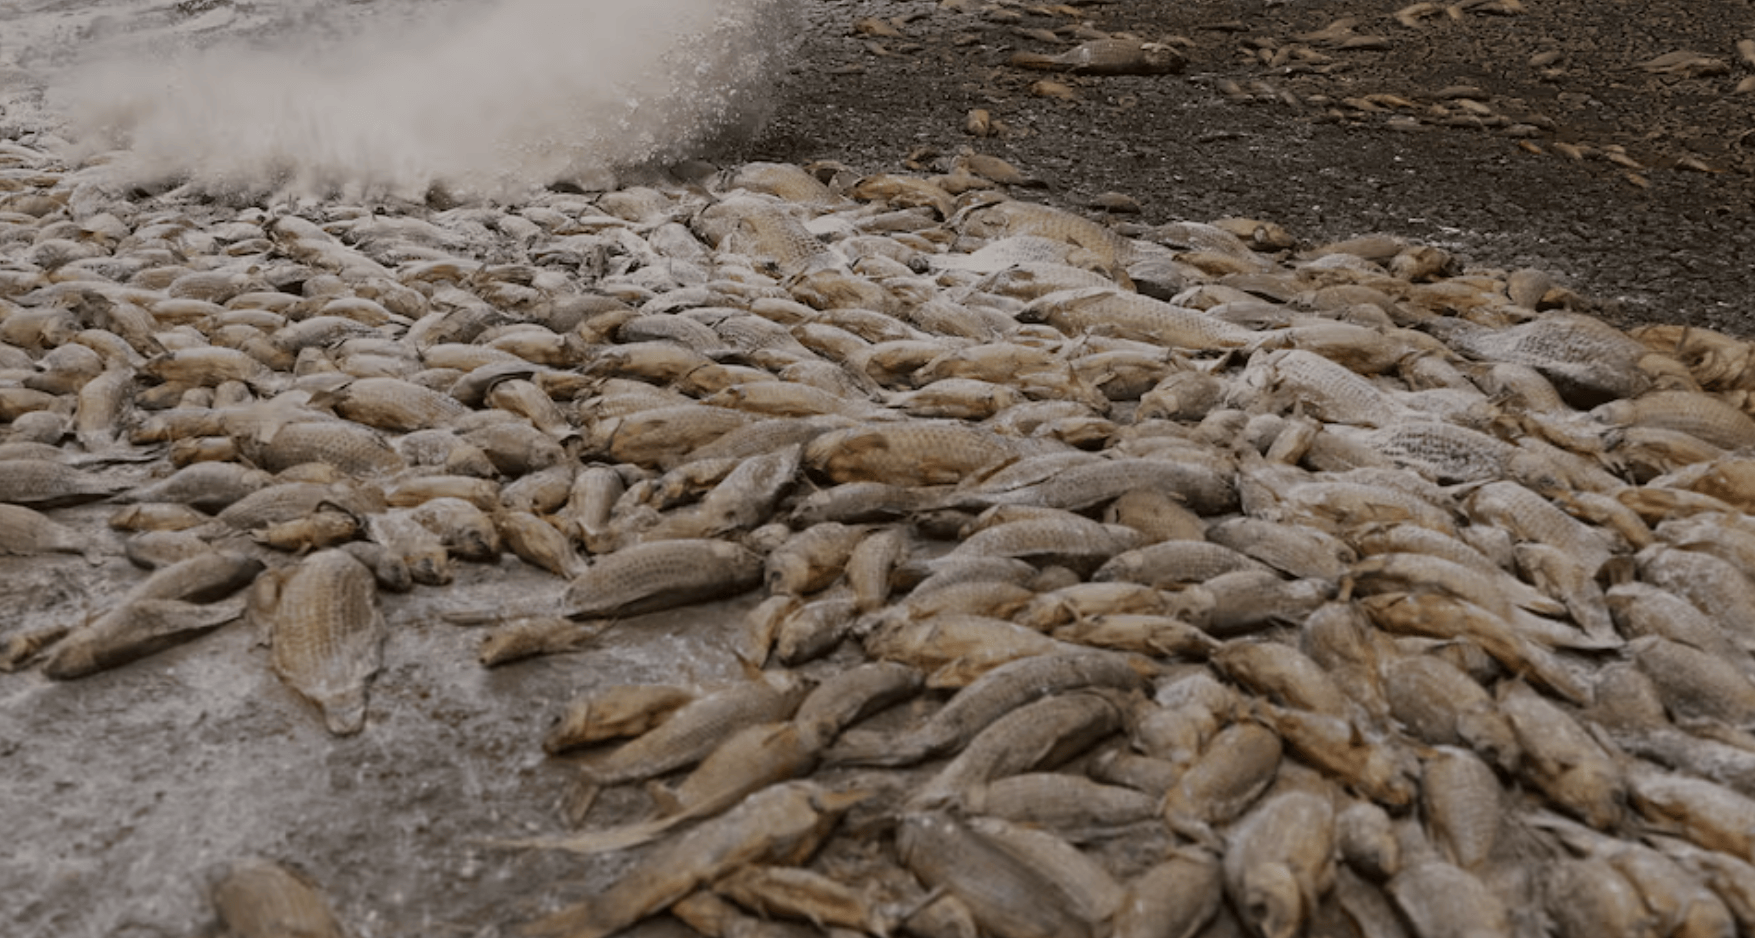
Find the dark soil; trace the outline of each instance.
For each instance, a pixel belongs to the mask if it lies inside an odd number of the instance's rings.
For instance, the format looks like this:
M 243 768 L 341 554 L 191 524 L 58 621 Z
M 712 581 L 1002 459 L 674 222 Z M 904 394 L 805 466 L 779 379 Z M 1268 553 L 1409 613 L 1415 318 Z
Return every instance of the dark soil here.
M 1469 264 L 1509 270 L 1527 266 L 1551 271 L 1614 323 L 1683 322 L 1754 335 L 1755 90 L 1735 90 L 1755 69 L 1738 56 L 1735 41 L 1755 37 L 1755 3 L 1745 0 L 1464 1 L 1403 26 L 1395 16 L 1405 0 L 1193 0 L 1065 4 L 970 1 L 810 0 L 811 27 L 772 124 L 743 156 L 799 161 L 834 160 L 865 171 L 943 171 L 962 146 L 999 156 L 1049 183 L 1045 190 L 1014 189 L 1013 196 L 1082 207 L 1099 193 L 1114 190 L 1136 199 L 1146 223 L 1242 216 L 1274 221 L 1311 244 L 1377 231 L 1447 247 Z M 1070 77 L 1006 66 L 1013 51 L 1053 53 L 1074 46 L 1079 24 L 1180 45 L 1188 60 L 1183 73 L 1163 76 Z M 1646 71 L 1640 64 L 1677 50 L 1696 51 L 1718 63 L 1675 74 Z M 1352 34 L 1382 40 L 1351 50 L 1308 36 L 1343 18 L 1353 18 Z M 1011 129 L 979 139 L 964 132 L 965 116 L 984 108 Z M 1045 77 L 1072 87 L 1072 100 L 1034 96 L 1029 86 Z M 1478 115 L 1446 95 L 1471 85 Z M 1559 53 L 1553 64 L 1531 65 L 1540 53 Z M 1305 59 L 1301 47 L 1329 59 Z

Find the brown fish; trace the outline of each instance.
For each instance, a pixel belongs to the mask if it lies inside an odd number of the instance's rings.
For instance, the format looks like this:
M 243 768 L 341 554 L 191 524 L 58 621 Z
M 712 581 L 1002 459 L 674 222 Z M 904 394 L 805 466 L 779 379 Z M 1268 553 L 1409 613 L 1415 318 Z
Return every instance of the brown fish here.
M 1053 880 L 1037 872 L 986 837 L 945 812 L 903 813 L 897 837 L 898 852 L 904 864 L 930 888 L 947 891 L 963 902 L 983 930 L 1004 938 L 1076 938 L 1092 934 L 1091 925 L 1071 914 L 1072 904 Z
M 565 615 L 577 619 L 630 616 L 662 610 L 747 591 L 761 582 L 763 565 L 760 557 L 739 545 L 717 540 L 686 539 L 638 544 L 599 559 L 569 585 L 562 603 Z
M 243 938 L 345 938 L 346 932 L 314 882 L 308 877 L 278 862 L 261 858 L 252 858 L 231 863 L 211 892 L 212 902 L 228 934 Z
M 589 899 L 568 906 L 522 927 L 523 935 L 559 938 L 605 938 L 671 905 L 703 885 L 747 864 L 765 862 L 800 863 L 816 849 L 842 814 L 867 796 L 862 793 L 836 793 L 802 780 L 772 786 L 748 798 L 733 809 L 646 856 L 619 880 Z
M 271 625 L 272 668 L 291 688 L 320 708 L 330 733 L 344 736 L 363 730 L 366 718 L 366 685 L 379 666 L 386 623 L 376 601 L 376 586 L 372 571 L 346 552 L 334 548 L 310 555 L 294 568 L 278 572 L 269 588 L 265 612 Z
M 1186 66 L 1186 59 L 1173 48 L 1162 44 L 1112 38 L 1092 40 L 1054 56 L 1022 52 L 1014 53 L 1007 63 L 1015 67 L 1091 75 L 1158 75 L 1178 73 Z
M 100 545 L 90 537 L 84 536 L 32 509 L 17 505 L 0 503 L 0 555 L 27 556 L 43 553 L 64 553 L 81 554 L 92 564 L 101 564 L 103 560 Z

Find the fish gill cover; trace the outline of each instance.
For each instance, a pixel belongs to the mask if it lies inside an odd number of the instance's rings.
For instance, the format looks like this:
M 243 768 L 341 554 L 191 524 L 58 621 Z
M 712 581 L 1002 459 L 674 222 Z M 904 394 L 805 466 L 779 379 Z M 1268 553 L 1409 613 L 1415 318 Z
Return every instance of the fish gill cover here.
M 769 115 L 772 84 L 791 48 L 784 38 L 795 35 L 798 0 L 519 0 L 414 4 L 382 0 L 374 4 L 300 3 L 269 13 L 228 4 L 192 3 L 87 24 L 46 77 L 46 105 L 82 149 L 129 148 L 113 165 L 119 184 L 187 182 L 215 194 L 385 194 L 419 198 L 437 184 L 459 194 L 505 196 L 561 180 L 592 183 L 617 168 L 683 157 L 754 132 Z

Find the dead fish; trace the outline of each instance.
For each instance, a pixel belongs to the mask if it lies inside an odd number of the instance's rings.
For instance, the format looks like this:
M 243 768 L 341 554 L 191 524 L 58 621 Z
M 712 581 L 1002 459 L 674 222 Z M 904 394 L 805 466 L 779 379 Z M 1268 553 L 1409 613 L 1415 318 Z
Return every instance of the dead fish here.
M 391 377 L 370 377 L 357 379 L 336 390 L 313 396 L 311 405 L 330 408 L 342 418 L 380 430 L 395 432 L 409 432 L 447 426 L 470 410 L 453 395 L 429 389 L 413 382 Z
M 1453 865 L 1436 859 L 1428 859 L 1411 864 L 1389 882 L 1387 889 L 1420 938 L 1475 938 L 1479 936 L 1505 936 L 1513 934 L 1504 903 L 1476 877 Z
M 1627 650 L 1652 681 L 1673 719 L 1678 721 L 1707 719 L 1742 728 L 1755 727 L 1755 684 L 1744 670 L 1729 661 L 1696 648 L 1657 636 L 1647 636 L 1630 642 Z
M 867 654 L 878 659 L 901 662 L 929 672 L 928 685 L 936 687 L 962 687 L 989 669 L 1025 657 L 1074 651 L 1078 648 L 1005 620 L 985 616 L 951 613 L 919 621 L 903 615 L 882 618 L 880 625 L 862 637 Z
M 385 628 L 384 617 L 376 602 L 376 585 L 371 571 L 345 551 L 330 549 L 312 554 L 292 568 L 265 575 L 270 578 L 258 607 L 271 624 L 272 668 L 291 688 L 320 708 L 330 733 L 347 736 L 363 729 L 366 721 L 366 684 L 379 667 Z
M 477 660 L 484 667 L 494 667 L 541 655 L 566 653 L 587 647 L 612 624 L 609 620 L 576 621 L 562 616 L 502 616 L 481 641 L 477 651 Z
M 844 734 L 840 744 L 824 755 L 830 764 L 875 765 L 908 765 L 946 751 L 960 749 L 981 730 L 1007 712 L 1046 695 L 1088 687 L 1110 687 L 1124 690 L 1142 686 L 1144 677 L 1125 656 L 1093 652 L 1041 655 L 999 665 L 959 691 L 955 697 L 918 728 L 895 737 L 888 734 Z
M 963 798 L 970 811 L 1034 826 L 1046 827 L 1074 841 L 1083 842 L 1111 836 L 1132 825 L 1151 819 L 1157 812 L 1158 799 L 1134 789 L 1103 784 L 1085 777 L 1062 773 L 1037 772 L 1007 776 L 971 790 Z
M 1457 866 L 1471 870 L 1481 869 L 1488 859 L 1498 838 L 1504 812 L 1503 797 L 1498 779 L 1491 768 L 1468 750 L 1442 746 L 1435 748 L 1426 760 L 1421 796 L 1428 827 L 1441 848 Z
M 1157 75 L 1178 73 L 1186 66 L 1186 59 L 1172 47 L 1130 39 L 1111 38 L 1091 40 L 1055 56 L 1016 52 L 1007 62 L 1014 67 L 1092 75 Z
M 493 563 L 498 561 L 502 544 L 493 517 L 475 505 L 462 499 L 446 497 L 427 500 L 408 511 L 408 517 L 436 535 L 448 555 L 478 562 Z
M 1004 523 L 974 533 L 955 548 L 953 555 L 1013 557 L 1039 565 L 1054 565 L 1088 573 L 1135 544 L 1138 538 L 1131 530 L 1111 528 L 1070 512 L 1053 512 L 1047 516 Z
M 885 912 L 870 897 L 867 891 L 857 891 L 823 874 L 801 868 L 759 865 L 741 868 L 714 883 L 713 890 L 765 918 L 806 919 L 819 928 L 838 927 L 883 935 L 889 928 Z
M 789 667 L 827 655 L 851 632 L 857 611 L 854 599 L 847 590 L 836 590 L 803 605 L 783 616 L 775 628 L 772 653 L 777 661 Z
M 1518 680 L 1501 683 L 1498 696 L 1499 707 L 1511 723 L 1524 756 L 1518 774 L 1547 795 L 1559 807 L 1601 830 L 1609 830 L 1623 817 L 1627 783 L 1624 774 L 1611 755 L 1571 716 Z
M 1074 693 L 1038 700 L 998 719 L 976 735 L 962 751 L 934 777 L 910 796 L 908 807 L 918 809 L 958 806 L 967 794 L 997 778 L 1041 768 L 1052 768 L 1121 729 L 1121 713 L 1116 704 L 1096 693 Z
M 1345 718 L 1350 714 L 1350 702 L 1337 683 L 1317 664 L 1295 648 L 1275 642 L 1234 641 L 1218 647 L 1211 659 L 1220 672 L 1253 693 L 1290 707 Z
M 1136 340 L 1172 348 L 1205 351 L 1253 347 L 1263 340 L 1262 334 L 1194 310 L 1138 294 L 1100 287 L 1070 290 L 1047 294 L 1031 302 L 1018 316 L 1021 322 L 1046 324 L 1072 337 L 1097 334 Z
M 1316 529 L 1281 524 L 1248 517 L 1239 517 L 1222 522 L 1206 529 L 1207 540 L 1254 558 L 1294 578 L 1322 578 L 1338 580 L 1358 557 L 1345 542 Z
M 0 502 L 40 509 L 50 509 L 107 499 L 132 487 L 130 482 L 93 475 L 59 462 L 27 458 L 0 461 Z
M 418 521 L 409 509 L 400 509 L 368 515 L 367 527 L 370 538 L 392 555 L 403 561 L 415 582 L 431 585 L 443 585 L 452 582 L 450 558 L 439 535 Z
M 19 505 L 0 503 L 0 555 L 27 556 L 43 553 L 70 553 L 83 555 L 89 563 L 96 565 L 103 563 L 103 555 L 99 544 L 87 536 L 83 536 L 36 511 Z
M 1051 878 L 1043 876 L 947 812 L 903 813 L 896 840 L 901 861 L 930 888 L 945 890 L 963 902 L 982 929 L 1002 938 L 1047 938 L 1051 936 L 1090 936 L 1092 925 L 1077 918 L 1070 911 L 1072 904 Z
M 1628 774 L 1628 793 L 1631 804 L 1647 821 L 1706 849 L 1719 851 L 1747 860 L 1755 846 L 1755 800 L 1709 781 L 1641 766 Z
M 1467 745 L 1503 769 L 1511 772 L 1520 761 L 1521 751 L 1513 729 L 1488 693 L 1464 672 L 1444 659 L 1429 655 L 1404 655 L 1385 663 L 1383 677 L 1385 694 L 1393 717 L 1415 738 L 1432 746 Z
M 1401 845 L 1390 816 L 1380 805 L 1367 801 L 1356 801 L 1339 811 L 1336 817 L 1336 836 L 1339 855 L 1349 866 L 1375 882 L 1383 882 L 1397 873 L 1402 865 Z
M 1279 707 L 1257 700 L 1252 710 L 1259 720 L 1280 734 L 1287 746 L 1303 760 L 1376 802 L 1392 808 L 1410 805 L 1418 791 L 1414 779 L 1418 766 L 1410 752 L 1388 738 L 1373 739 L 1365 735 L 1347 719 Z
M 1591 700 L 1590 688 L 1551 652 L 1514 631 L 1510 624 L 1486 610 L 1469 602 L 1435 594 L 1405 593 L 1384 593 L 1357 600 L 1378 625 L 1390 632 L 1450 640 L 1465 639 L 1477 645 L 1513 672 L 1537 681 L 1545 688 L 1579 705 L 1588 705 Z
M 845 575 L 849 586 L 853 591 L 858 612 L 870 612 L 882 606 L 889 596 L 891 572 L 905 558 L 908 548 L 908 539 L 905 531 L 895 526 L 868 533 L 851 552 L 845 565 Z
M 131 662 L 193 639 L 242 616 L 245 610 L 244 600 L 203 604 L 170 599 L 137 599 L 105 614 L 98 619 L 74 630 L 55 645 L 44 664 L 44 674 L 58 680 L 70 680 Z
M 856 547 L 866 537 L 867 529 L 833 522 L 824 522 L 808 527 L 789 538 L 765 558 L 766 585 L 772 594 L 797 596 L 822 590 L 838 579 Z
M 568 797 L 567 812 L 576 822 L 585 816 L 602 786 L 641 780 L 699 762 L 713 752 L 728 735 L 747 726 L 784 720 L 792 715 L 808 690 L 808 684 L 789 672 L 764 672 L 763 679 L 743 682 L 684 704 L 663 723 L 582 769 L 580 777 Z
M 276 524 L 251 532 L 251 539 L 267 547 L 299 553 L 336 546 L 351 540 L 362 531 L 361 521 L 350 513 L 325 505 L 306 517 Z
M 1073 213 L 1042 204 L 1007 200 L 989 204 L 977 204 L 960 215 L 962 230 L 978 237 L 991 239 L 1031 235 L 1068 243 L 1089 253 L 1097 266 L 1110 267 L 1132 263 L 1141 251 L 1131 242 L 1104 226 Z
M 1451 349 L 1482 361 L 1528 365 L 1543 373 L 1572 406 L 1594 406 L 1610 400 L 1634 396 L 1644 390 L 1649 380 L 1637 365 L 1646 352 L 1640 343 L 1600 320 L 1584 315 L 1554 312 L 1520 325 L 1496 330 L 1452 317 L 1430 321 L 1423 326 L 1444 341 Z
M 564 614 L 574 619 L 629 616 L 662 610 L 746 591 L 761 583 L 762 558 L 738 545 L 718 540 L 684 539 L 639 544 L 603 557 L 570 583 L 562 602 Z
M 193 556 L 214 550 L 207 540 L 185 529 L 184 531 L 147 531 L 130 536 L 124 544 L 124 554 L 135 566 L 150 570 L 155 570 L 189 558 Z
M 582 575 L 586 568 L 585 561 L 576 553 L 570 540 L 553 525 L 529 512 L 507 510 L 496 513 L 493 517 L 495 528 L 502 543 L 525 562 L 559 576 L 572 579 Z
M 240 938 L 283 938 L 296 935 L 302 938 L 344 938 L 347 934 L 317 886 L 309 877 L 278 862 L 263 858 L 251 858 L 230 863 L 211 891 L 211 901 L 227 932 Z
M 794 717 L 796 722 L 827 745 L 848 725 L 919 693 L 923 685 L 923 677 L 917 669 L 890 662 L 868 662 L 825 679 L 805 697 Z
M 168 502 L 186 504 L 210 514 L 216 514 L 243 498 L 270 485 L 274 479 L 269 473 L 240 464 L 228 462 L 199 462 L 183 467 L 168 477 L 132 490 L 116 500 L 129 503 Z
M 1223 898 L 1223 870 L 1217 855 L 1196 847 L 1182 847 L 1172 851 L 1166 859 L 1140 874 L 1128 884 L 1126 896 L 1115 917 L 1114 934 L 1117 938 L 1193 938 L 1217 914 Z
M 1092 577 L 1094 582 L 1125 582 L 1141 584 L 1157 589 L 1174 589 L 1209 580 L 1227 573 L 1253 571 L 1279 578 L 1266 565 L 1230 548 L 1203 541 L 1166 541 L 1118 553 L 1096 570 Z
M 568 906 L 521 927 L 523 935 L 563 938 L 604 938 L 666 908 L 700 886 L 744 865 L 762 862 L 797 863 L 812 854 L 842 814 L 868 796 L 863 792 L 837 793 L 810 782 L 797 781 L 773 785 L 666 846 L 642 858 L 629 872 L 593 898 Z
M 1563 934 L 1656 934 L 1652 927 L 1655 923 L 1640 892 L 1606 859 L 1599 857 L 1563 858 L 1545 870 L 1544 885 L 1549 898 L 1547 911 Z
M 694 691 L 667 685 L 610 685 L 574 699 L 543 739 L 543 749 L 552 755 L 577 747 L 619 737 L 641 735 L 656 727 L 677 709 L 697 698 Z
M 1315 915 L 1318 900 L 1332 884 L 1335 874 L 1333 859 L 1335 836 L 1334 808 L 1324 798 L 1307 792 L 1290 791 L 1262 803 L 1241 819 L 1230 832 L 1223 864 L 1225 891 L 1251 928 L 1269 938 L 1290 938 L 1302 932 L 1305 925 Z
M 830 432 L 814 438 L 806 447 L 803 461 L 814 471 L 838 483 L 869 481 L 908 486 L 919 486 L 957 483 L 969 476 L 988 472 L 1018 457 L 1018 449 L 1007 439 L 984 429 L 950 421 L 913 421 L 903 424 L 871 426 Z

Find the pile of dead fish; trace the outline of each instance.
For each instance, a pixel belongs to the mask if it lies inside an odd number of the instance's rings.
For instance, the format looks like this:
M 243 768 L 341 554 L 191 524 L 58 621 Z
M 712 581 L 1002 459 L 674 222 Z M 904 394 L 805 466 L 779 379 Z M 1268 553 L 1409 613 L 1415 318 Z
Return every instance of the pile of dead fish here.
M 698 184 L 542 195 L 519 207 L 350 206 L 318 201 L 236 209 L 180 193 L 119 198 L 100 175 L 17 143 L 0 145 L 0 552 L 91 552 L 103 546 L 55 519 L 65 507 L 107 499 L 128 557 L 148 571 L 121 601 L 84 625 L 4 634 L 4 664 L 67 679 L 125 663 L 244 618 L 271 636 L 270 667 L 339 734 L 371 731 L 370 686 L 384 632 L 380 590 L 444 590 L 459 565 L 514 555 L 555 577 L 525 608 L 463 610 L 457 619 L 484 626 L 483 664 L 574 651 L 645 613 L 762 590 L 745 621 L 702 619 L 748 663 L 749 679 L 724 687 L 613 686 L 574 702 L 542 743 L 551 754 L 632 736 L 584 758 L 554 832 L 500 846 L 597 852 L 647 846 L 620 880 L 581 903 L 560 884 L 528 934 L 600 937 L 666 910 L 706 935 L 745 935 L 783 920 L 841 933 L 944 935 L 1728 935 L 1755 931 L 1755 458 L 1755 346 L 1718 334 L 1657 325 L 1626 334 L 1565 308 L 1570 296 L 1540 272 L 1462 271 L 1445 251 L 1374 236 L 1302 251 L 1276 225 L 1244 219 L 1115 230 L 1062 211 L 972 191 L 955 198 L 933 179 L 754 163 Z M 330 935 L 340 928 L 302 878 L 258 861 L 241 865 L 215 896 L 234 928 L 271 918 Z M 690 770 L 633 824 L 591 815 L 599 790 Z

